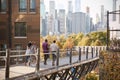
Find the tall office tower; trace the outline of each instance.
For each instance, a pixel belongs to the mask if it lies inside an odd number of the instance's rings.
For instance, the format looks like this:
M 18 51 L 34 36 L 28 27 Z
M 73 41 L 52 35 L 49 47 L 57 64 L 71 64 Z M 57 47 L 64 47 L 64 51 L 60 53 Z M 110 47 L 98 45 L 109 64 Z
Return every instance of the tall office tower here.
M 63 34 L 65 33 L 65 25 L 66 27 L 65 22 L 66 22 L 65 19 L 65 9 L 60 9 L 58 14 L 59 16 L 58 15 L 59 25 L 60 33 Z
M 55 19 L 57 19 L 58 15 L 57 17 L 58 13 L 57 15 L 57 9 L 55 9 Z
M 68 13 L 72 13 L 73 11 L 72 1 L 68 1 Z
M 104 25 L 104 5 L 101 5 L 101 26 L 103 29 Z
M 46 30 L 45 31 L 47 36 L 49 33 L 48 27 L 49 25 L 49 13 L 47 11 L 45 14 L 45 18 Z
M 86 9 L 86 13 L 89 14 L 90 14 L 90 9 L 87 5 Z
M 94 31 L 94 29 L 93 18 L 90 18 L 90 32 Z
M 86 24 L 85 28 L 86 26 L 86 31 L 85 32 L 86 34 L 90 32 L 90 14 L 89 7 L 86 7 Z
M 116 9 L 116 1 L 118 0 L 113 0 L 113 11 L 117 10 Z M 116 14 L 113 14 L 113 21 L 116 21 Z
M 40 0 L 40 16 L 43 18 L 45 18 L 45 7 L 44 0 Z
M 120 23 L 120 13 L 119 15 L 119 25 Z M 119 6 L 119 11 L 120 9 L 120 4 Z
M 72 33 L 72 14 L 73 10 L 72 1 L 68 1 L 68 11 L 66 19 L 66 33 L 68 34 Z
M 55 1 L 50 1 L 49 4 L 49 14 L 54 17 L 55 17 Z
M 46 34 L 46 30 L 45 17 L 45 7 L 44 0 L 41 0 L 40 3 L 40 24 L 41 22 L 40 29 L 40 34 L 43 36 L 47 35 Z
M 100 22 L 100 18 L 98 12 L 96 15 L 96 24 Z
M 75 0 L 75 12 L 80 12 L 81 10 L 81 1 L 79 0 Z
M 58 35 L 59 34 L 58 27 L 58 17 L 57 10 L 55 10 L 55 35 Z
M 77 13 L 73 13 L 72 18 L 72 33 L 77 33 L 75 34 L 82 32 L 82 33 L 86 33 L 86 26 L 85 28 L 86 24 L 86 14 L 82 12 L 75 12 Z
M 49 33 L 53 33 L 54 35 L 55 28 L 54 24 L 55 26 L 55 1 L 50 1 L 49 4 Z

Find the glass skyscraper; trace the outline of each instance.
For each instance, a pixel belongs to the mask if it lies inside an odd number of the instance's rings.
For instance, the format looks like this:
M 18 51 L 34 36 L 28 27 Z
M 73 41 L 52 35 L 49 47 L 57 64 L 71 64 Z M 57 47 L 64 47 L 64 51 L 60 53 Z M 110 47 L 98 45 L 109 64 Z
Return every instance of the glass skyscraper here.
M 81 1 L 79 0 L 75 0 L 75 12 L 80 12 L 81 10 Z

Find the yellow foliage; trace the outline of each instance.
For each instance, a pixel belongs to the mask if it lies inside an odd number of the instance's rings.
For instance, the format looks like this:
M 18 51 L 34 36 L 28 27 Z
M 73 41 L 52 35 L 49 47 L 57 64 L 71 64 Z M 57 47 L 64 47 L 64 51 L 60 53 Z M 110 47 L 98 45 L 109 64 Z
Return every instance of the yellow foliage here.
M 95 73 L 88 73 L 86 76 L 86 80 L 100 80 L 98 78 L 99 76 Z
M 72 38 L 68 38 L 65 43 L 63 47 L 64 49 L 68 48 L 72 48 L 74 45 L 74 40 L 73 42 Z
M 98 66 L 101 66 L 99 68 L 101 69 L 99 69 L 101 73 L 100 74 L 100 78 L 101 76 L 102 80 L 120 80 L 120 74 L 119 76 L 120 72 L 120 53 L 118 52 L 113 52 L 107 51 L 109 52 L 101 52 L 100 55 L 100 63 L 102 63 Z
M 63 47 L 63 46 L 60 41 L 57 41 L 57 44 L 60 49 Z
M 91 41 L 89 37 L 85 36 L 86 37 L 83 37 L 81 41 L 80 41 L 78 45 L 81 46 L 89 46 L 91 43 Z
M 102 42 L 100 40 L 96 40 L 96 41 L 91 43 L 91 46 L 102 46 Z

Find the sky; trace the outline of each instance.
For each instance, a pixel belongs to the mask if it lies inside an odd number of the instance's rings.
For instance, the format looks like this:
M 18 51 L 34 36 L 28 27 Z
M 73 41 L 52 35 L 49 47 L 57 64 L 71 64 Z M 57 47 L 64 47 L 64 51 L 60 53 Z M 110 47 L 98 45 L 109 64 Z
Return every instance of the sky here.
M 94 18 L 96 18 L 96 14 L 98 13 L 100 17 L 101 7 L 101 5 L 104 5 L 105 10 L 113 11 L 112 10 L 112 8 L 113 0 L 81 0 L 81 12 L 86 12 L 86 7 L 88 6 L 90 9 L 90 15 L 93 19 L 93 21 L 94 23 L 96 19 Z M 74 10 L 74 6 L 75 2 L 74 1 L 76 0 L 44 0 L 45 4 L 45 7 L 46 11 L 49 11 L 49 1 L 55 1 L 56 6 L 55 4 L 56 8 L 57 9 L 66 9 L 66 13 L 67 13 L 68 5 L 68 1 L 72 1 L 73 5 L 73 12 Z M 117 0 L 117 8 L 118 10 L 118 6 L 120 5 L 120 0 Z

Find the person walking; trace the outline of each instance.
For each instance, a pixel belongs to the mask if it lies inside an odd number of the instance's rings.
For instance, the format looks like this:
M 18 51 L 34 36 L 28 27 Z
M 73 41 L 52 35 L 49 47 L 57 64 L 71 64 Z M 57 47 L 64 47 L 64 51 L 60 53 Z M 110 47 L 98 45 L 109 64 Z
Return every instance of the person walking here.
M 52 62 L 52 66 L 56 65 L 55 64 L 56 56 L 58 48 L 58 47 L 55 40 L 54 40 L 52 44 L 50 46 L 50 50 L 52 54 L 52 60 L 53 58 Z
M 29 59 L 30 59 L 29 53 L 30 55 L 31 53 L 31 49 L 32 43 L 30 42 L 32 41 L 28 42 L 27 47 L 25 54 L 26 56 L 27 54 L 25 61 L 25 65 L 30 65 Z
M 32 42 L 31 50 L 32 54 L 35 54 L 37 51 L 37 46 L 35 42 Z
M 38 63 L 36 62 L 37 60 L 37 55 L 36 57 L 37 50 L 37 46 L 35 42 L 33 40 L 31 48 L 30 51 L 31 49 L 31 54 L 35 54 L 30 56 L 32 57 L 29 58 L 31 58 L 31 62 L 34 64 Z
M 49 40 L 45 39 L 45 43 L 44 41 L 42 45 L 44 56 L 44 65 L 47 65 L 47 60 L 49 57 L 49 48 L 48 41 Z

